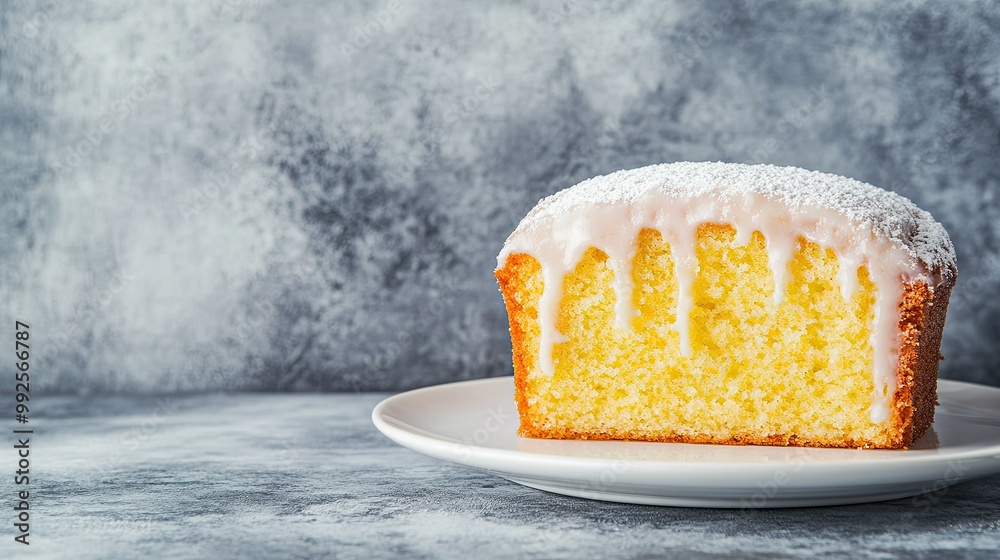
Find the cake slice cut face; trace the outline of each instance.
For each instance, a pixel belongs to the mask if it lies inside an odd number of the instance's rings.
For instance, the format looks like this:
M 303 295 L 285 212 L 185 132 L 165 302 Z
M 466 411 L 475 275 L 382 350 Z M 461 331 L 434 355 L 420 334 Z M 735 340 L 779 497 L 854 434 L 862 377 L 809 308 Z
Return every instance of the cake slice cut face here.
M 954 249 L 943 227 L 903 197 L 847 178 L 793 168 L 715 163 L 679 163 L 652 166 L 592 179 L 542 200 L 511 234 L 498 258 L 496 274 L 507 308 L 512 339 L 520 435 L 530 437 L 887 448 L 907 448 L 928 429 L 933 419 L 940 344 L 949 295 L 957 275 Z

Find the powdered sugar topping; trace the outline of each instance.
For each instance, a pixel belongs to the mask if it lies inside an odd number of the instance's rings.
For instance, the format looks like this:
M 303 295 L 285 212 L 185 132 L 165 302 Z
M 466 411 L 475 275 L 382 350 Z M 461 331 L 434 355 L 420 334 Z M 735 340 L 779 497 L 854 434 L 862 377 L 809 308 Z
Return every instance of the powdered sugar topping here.
M 681 200 L 710 196 L 721 204 L 740 204 L 745 196 L 755 194 L 786 205 L 793 210 L 803 207 L 828 209 L 841 215 L 856 227 L 873 233 L 900 246 L 930 270 L 937 271 L 943 281 L 952 281 L 958 269 L 954 246 L 943 226 L 905 197 L 859 181 L 837 175 L 798 168 L 713 162 L 680 162 L 620 171 L 590 179 L 545 198 L 520 222 L 508 241 L 539 227 L 547 228 L 554 217 L 567 214 L 582 206 L 603 206 L 634 202 L 652 190 Z M 501 261 L 509 252 L 505 251 L 500 256 Z

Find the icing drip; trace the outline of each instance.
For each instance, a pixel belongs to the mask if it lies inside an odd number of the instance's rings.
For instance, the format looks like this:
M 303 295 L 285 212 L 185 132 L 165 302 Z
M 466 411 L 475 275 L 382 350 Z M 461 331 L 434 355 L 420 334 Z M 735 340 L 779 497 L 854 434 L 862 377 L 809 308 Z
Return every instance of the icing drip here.
M 693 245 L 680 242 L 675 245 L 679 248 L 675 252 L 675 274 L 679 287 L 677 298 L 678 302 L 674 324 L 674 328 L 679 335 L 681 356 L 691 358 L 690 330 L 690 315 L 693 305 L 692 286 L 697 273 L 697 261 Z
M 641 228 L 657 229 L 671 248 L 678 290 L 674 330 L 678 333 L 681 356 L 691 357 L 690 316 L 693 305 L 692 287 L 698 272 L 696 230 L 703 223 L 731 224 L 736 230 L 736 242 L 745 246 L 757 230 L 765 237 L 774 286 L 772 303 L 776 310 L 782 304 L 790 275 L 789 267 L 800 236 L 836 253 L 840 267 L 836 276 L 846 302 L 859 291 L 858 268 L 865 264 L 877 289 L 871 336 L 874 387 L 871 420 L 878 423 L 887 421 L 897 382 L 895 371 L 899 347 L 898 320 L 904 281 L 925 280 L 932 289 L 955 272 L 954 251 L 942 227 L 901 197 L 849 179 L 792 168 L 730 164 L 672 164 L 639 169 L 593 179 L 542 201 L 519 225 L 498 257 L 498 267 L 513 253 L 532 254 L 542 265 L 544 286 L 539 306 L 540 335 L 540 369 L 545 376 L 554 374 L 553 345 L 569 340 L 556 329 L 563 279 L 591 246 L 606 252 L 614 276 L 616 329 L 630 329 L 634 317 L 632 265 Z M 870 222 L 872 214 L 887 222 L 908 211 L 912 221 L 884 231 Z
M 838 282 L 840 286 L 844 301 L 850 301 L 856 293 L 860 292 L 861 286 L 857 275 L 857 271 L 863 263 L 859 257 L 854 257 L 846 255 L 838 255 L 839 270 L 838 271 Z
M 542 264 L 544 287 L 539 303 L 540 331 L 540 347 L 539 356 L 541 369 L 547 375 L 553 375 L 554 367 L 552 352 L 553 344 L 558 343 L 569 342 L 568 338 L 558 331 L 556 324 L 559 306 L 563 294 L 562 286 L 564 274 L 561 269 L 551 265 Z
M 867 264 L 877 287 L 873 324 L 871 328 L 871 345 L 875 352 L 873 358 L 874 389 L 875 393 L 871 413 L 871 420 L 876 423 L 886 422 L 890 416 L 890 401 L 897 387 L 896 365 L 900 342 L 898 333 L 899 305 L 903 292 L 902 278 L 895 267 L 885 265 L 870 259 Z
M 659 213 L 653 225 L 670 244 L 674 263 L 675 278 L 678 285 L 677 306 L 673 328 L 678 333 L 681 356 L 691 358 L 690 327 L 690 313 L 693 307 L 692 287 L 698 271 L 695 234 L 697 229 L 689 222 L 690 216 L 684 212 L 682 204 L 668 204 L 669 211 Z

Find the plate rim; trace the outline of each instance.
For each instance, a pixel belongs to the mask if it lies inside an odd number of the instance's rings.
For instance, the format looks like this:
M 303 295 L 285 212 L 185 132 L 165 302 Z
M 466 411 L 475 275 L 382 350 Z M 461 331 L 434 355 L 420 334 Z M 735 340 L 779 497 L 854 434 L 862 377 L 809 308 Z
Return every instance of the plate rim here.
M 561 495 L 597 500 L 659 506 L 755 509 L 849 505 L 912 497 L 1000 472 L 1000 434 L 987 433 L 984 446 L 977 440 L 955 444 L 962 451 L 916 450 L 871 450 L 880 453 L 880 457 L 825 459 L 815 457 L 823 448 L 791 447 L 814 455 L 806 460 L 789 454 L 775 458 L 718 460 L 672 460 L 668 458 L 592 457 L 534 451 L 474 442 L 427 430 L 385 413 L 396 403 L 415 408 L 418 414 L 428 401 L 415 404 L 404 402 L 428 392 L 450 392 L 473 385 L 502 387 L 500 398 L 509 393 L 513 404 L 513 376 L 502 376 L 441 384 L 402 392 L 383 399 L 372 410 L 372 421 L 380 432 L 402 447 L 446 462 L 482 470 L 524 486 Z M 1000 392 L 1000 388 L 973 383 L 940 379 L 946 389 Z M 712 444 L 623 441 L 624 445 L 703 446 Z M 779 473 L 784 477 L 779 497 L 776 485 L 771 495 L 763 491 L 772 479 L 777 482 Z M 739 449 L 768 447 L 790 449 L 785 446 L 718 446 L 740 453 Z M 950 415 L 958 422 L 973 423 L 966 417 Z M 607 444 L 609 440 L 595 440 L 594 444 Z M 789 477 L 788 468 L 799 474 Z
M 399 402 L 419 394 L 441 391 L 461 385 L 481 385 L 514 383 L 512 375 L 451 382 L 413 389 L 392 395 L 379 402 L 372 410 L 371 419 L 379 431 L 400 445 L 413 449 L 396 438 L 421 440 L 432 447 L 461 445 L 479 455 L 493 455 L 499 458 L 527 461 L 536 458 L 549 462 L 567 461 L 575 464 L 590 462 L 597 464 L 607 464 L 608 458 L 570 456 L 557 454 L 544 454 L 527 451 L 504 449 L 487 445 L 450 440 L 436 434 L 425 434 L 417 433 L 385 418 L 393 418 L 385 414 L 384 410 Z M 866 459 L 862 461 L 849 458 L 809 461 L 810 467 L 856 465 L 874 466 L 897 465 L 904 462 L 909 466 L 917 466 L 924 463 L 933 465 L 950 460 L 974 459 L 1000 457 L 1000 437 L 993 445 L 941 454 L 920 452 L 925 450 L 899 450 L 873 449 L 869 451 L 899 454 L 896 458 L 891 456 Z M 674 465 L 733 468 L 734 462 L 702 461 L 675 461 L 648 459 L 638 459 L 638 464 L 663 466 Z M 958 380 L 939 379 L 938 383 L 962 386 L 971 389 L 985 389 L 1000 392 L 1000 388 L 996 387 Z M 671 446 L 712 445 L 669 442 L 653 442 L 618 440 L 593 440 L 605 443 L 615 441 L 630 443 Z M 835 449 L 852 449 L 848 448 L 827 448 L 792 446 L 726 446 L 731 448 L 754 447 L 768 447 L 810 450 Z M 737 462 L 746 469 L 753 465 L 765 465 L 770 470 L 776 465 L 788 462 L 771 461 L 763 462 Z M 452 458 L 433 455 L 438 458 L 471 466 L 477 466 L 470 462 L 456 461 Z M 416 428 L 399 420 L 399 424 Z M 961 420 L 961 416 L 949 415 Z

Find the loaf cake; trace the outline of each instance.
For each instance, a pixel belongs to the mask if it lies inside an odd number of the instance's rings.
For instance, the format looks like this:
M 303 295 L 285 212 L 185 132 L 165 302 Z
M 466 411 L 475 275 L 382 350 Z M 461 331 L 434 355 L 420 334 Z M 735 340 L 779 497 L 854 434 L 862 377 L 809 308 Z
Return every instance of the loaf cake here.
M 541 200 L 506 240 L 495 272 L 509 317 L 521 437 L 635 440 L 669 442 L 907 449 L 933 422 L 941 338 L 950 293 L 957 276 L 956 255 L 946 230 L 927 213 L 902 196 L 844 177 L 785 166 L 685 162 L 650 166 L 594 178 Z

